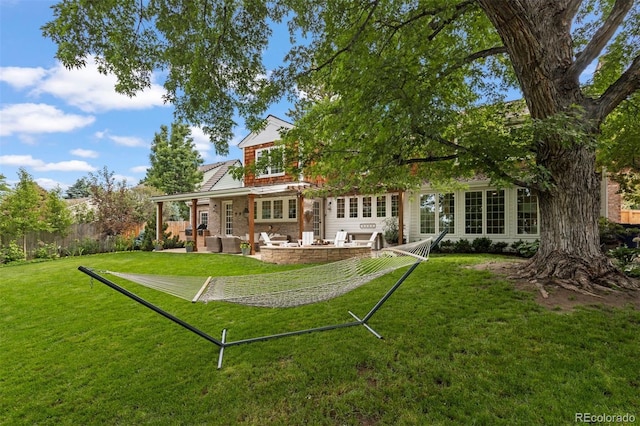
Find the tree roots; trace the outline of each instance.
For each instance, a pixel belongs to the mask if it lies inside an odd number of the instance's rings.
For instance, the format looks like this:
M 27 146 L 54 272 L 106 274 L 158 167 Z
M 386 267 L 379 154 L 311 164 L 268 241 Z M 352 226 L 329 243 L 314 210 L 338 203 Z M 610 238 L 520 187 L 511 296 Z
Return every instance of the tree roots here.
M 541 292 L 542 296 L 546 298 L 548 294 L 544 288 L 545 285 L 556 285 L 575 292 L 595 297 L 602 297 L 599 295 L 628 290 L 640 290 L 640 283 L 629 278 L 613 265 L 605 255 L 588 258 L 569 255 L 565 253 L 553 252 L 544 256 L 539 251 L 525 266 L 521 272 L 521 277 L 529 279 Z

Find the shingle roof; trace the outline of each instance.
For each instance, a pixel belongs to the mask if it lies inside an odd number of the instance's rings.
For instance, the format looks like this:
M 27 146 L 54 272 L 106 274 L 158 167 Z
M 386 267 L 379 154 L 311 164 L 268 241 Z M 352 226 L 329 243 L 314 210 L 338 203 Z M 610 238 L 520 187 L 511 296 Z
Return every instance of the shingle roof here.
M 215 171 L 201 186 L 199 190 L 202 191 L 208 191 L 212 190 L 217 183 L 225 176 L 231 166 L 241 163 L 239 160 L 229 160 L 227 161 L 219 162 L 208 164 L 203 165 L 199 167 L 199 170 L 205 173 L 215 170 Z

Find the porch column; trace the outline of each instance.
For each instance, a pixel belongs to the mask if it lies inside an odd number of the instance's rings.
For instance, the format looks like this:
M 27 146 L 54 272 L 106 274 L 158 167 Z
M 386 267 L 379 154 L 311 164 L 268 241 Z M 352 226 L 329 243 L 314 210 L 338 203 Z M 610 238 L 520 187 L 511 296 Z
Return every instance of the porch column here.
M 163 213 L 163 201 L 162 203 L 161 201 L 156 203 L 157 208 L 156 209 L 156 240 L 161 241 L 163 240 L 163 225 L 162 221 Z
M 196 198 L 191 200 L 191 217 L 192 235 L 194 246 L 193 251 L 195 252 L 197 251 L 198 243 L 197 216 L 197 205 L 198 199 Z
M 404 191 L 398 191 L 398 223 L 399 231 L 398 244 L 402 244 L 404 239 L 404 195 Z
M 304 196 L 301 191 L 298 194 L 298 239 L 302 239 L 302 235 L 304 228 Z
M 255 194 L 248 194 L 248 208 L 249 212 L 248 223 L 249 241 L 250 247 L 250 253 L 255 255 L 255 227 L 254 214 L 255 216 L 254 209 L 254 204 Z

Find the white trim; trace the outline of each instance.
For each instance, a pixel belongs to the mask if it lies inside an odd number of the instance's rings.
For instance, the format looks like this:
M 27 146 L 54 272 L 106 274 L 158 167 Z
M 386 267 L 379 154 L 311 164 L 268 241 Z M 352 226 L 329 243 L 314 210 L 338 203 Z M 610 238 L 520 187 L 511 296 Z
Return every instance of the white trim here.
M 259 159 L 263 152 L 267 151 L 280 150 L 282 151 L 283 159 L 283 164 L 282 171 L 277 172 L 272 174 L 272 166 L 268 166 L 266 172 L 256 175 L 256 179 L 284 176 L 285 175 L 284 164 L 284 149 L 280 146 L 271 146 L 263 148 L 259 149 L 256 149 L 254 153 L 254 159 L 257 164 Z
M 242 140 L 237 146 L 238 148 L 243 149 L 247 147 L 273 142 L 281 139 L 280 131 L 284 129 L 290 129 L 294 127 L 294 125 L 284 120 L 269 114 L 266 119 L 266 125 L 259 131 L 251 133 L 244 138 Z

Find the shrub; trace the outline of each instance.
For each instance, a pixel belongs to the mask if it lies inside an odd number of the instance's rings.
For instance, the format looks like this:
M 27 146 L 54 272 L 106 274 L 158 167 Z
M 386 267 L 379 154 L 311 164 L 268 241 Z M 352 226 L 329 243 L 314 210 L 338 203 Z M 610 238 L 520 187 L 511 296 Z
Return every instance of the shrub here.
M 178 248 L 184 247 L 184 242 L 179 241 L 179 236 L 175 236 L 171 237 L 165 238 L 163 246 L 165 249 L 169 249 Z
M 455 250 L 455 243 L 450 240 L 445 240 L 447 241 L 441 241 L 438 246 L 438 250 L 442 253 L 453 253 Z
M 537 251 L 539 247 L 539 239 L 532 242 L 526 242 L 522 240 L 519 240 L 511 244 L 511 248 L 520 256 L 528 258 L 532 257 Z
M 490 252 L 495 253 L 503 253 L 504 249 L 506 249 L 508 247 L 508 243 L 504 242 L 496 242 L 492 244 L 490 248 Z
M 18 246 L 15 242 L 10 242 L 8 246 L 4 247 L 0 251 L 0 263 L 7 263 L 21 260 L 25 260 L 26 258 L 25 254 L 22 248 Z
M 490 252 L 490 250 L 492 243 L 491 239 L 490 239 L 486 237 L 481 237 L 473 240 L 472 244 L 473 251 L 474 251 L 478 253 L 486 253 Z
M 79 256 L 98 253 L 100 250 L 100 245 L 98 241 L 90 238 L 84 238 L 81 240 L 77 239 L 66 248 L 66 254 L 70 256 Z
M 628 268 L 640 255 L 640 249 L 629 248 L 622 246 L 614 249 L 609 250 L 609 255 L 615 259 L 617 264 L 620 268 L 624 270 Z
M 383 222 L 383 235 L 386 242 L 390 244 L 397 244 L 399 239 L 399 225 L 397 217 L 387 217 Z
M 42 241 L 38 241 L 38 246 L 33 253 L 33 257 L 37 259 L 54 259 L 59 257 L 58 249 L 55 243 L 46 244 Z
M 115 238 L 114 247 L 116 251 L 131 251 L 134 249 L 135 239 L 134 237 L 126 237 L 121 235 L 117 235 Z
M 618 244 L 622 241 L 621 235 L 625 233 L 625 229 L 621 225 L 611 221 L 606 218 L 602 217 L 599 220 L 599 228 L 600 244 L 607 246 L 614 246 Z
M 472 244 L 466 239 L 460 239 L 454 245 L 456 254 L 457 253 L 470 253 L 473 251 Z

